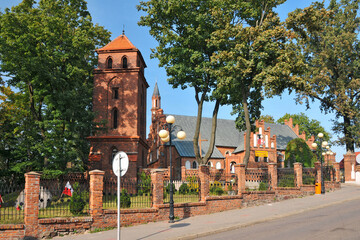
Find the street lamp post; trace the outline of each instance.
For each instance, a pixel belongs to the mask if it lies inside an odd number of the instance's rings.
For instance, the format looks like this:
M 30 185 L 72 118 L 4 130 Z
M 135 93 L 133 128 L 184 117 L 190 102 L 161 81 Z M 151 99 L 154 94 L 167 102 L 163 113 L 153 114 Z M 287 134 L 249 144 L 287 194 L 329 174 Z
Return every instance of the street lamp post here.
M 328 142 L 326 141 L 322 141 L 323 135 L 324 137 L 323 133 L 320 133 L 316 136 L 318 136 L 320 151 L 318 151 L 318 157 L 320 158 L 321 176 L 321 194 L 325 194 L 324 178 L 323 173 L 323 156 L 325 156 L 325 152 L 323 152 L 323 148 L 326 148 L 328 144 Z M 312 145 L 312 147 L 316 149 L 317 147 L 317 143 L 314 142 Z
M 169 149 L 170 159 L 170 186 L 169 191 L 170 199 L 169 203 L 170 207 L 169 216 L 169 223 L 174 223 L 174 209 L 173 190 L 173 186 L 172 165 L 172 137 L 171 133 L 177 125 L 172 126 L 175 122 L 175 117 L 171 115 L 168 115 L 166 119 L 167 125 L 167 129 L 169 130 L 163 129 L 159 131 L 159 135 L 161 139 L 164 143 L 169 142 L 170 150 Z M 186 133 L 181 129 L 177 134 L 177 138 L 182 140 L 186 138 Z

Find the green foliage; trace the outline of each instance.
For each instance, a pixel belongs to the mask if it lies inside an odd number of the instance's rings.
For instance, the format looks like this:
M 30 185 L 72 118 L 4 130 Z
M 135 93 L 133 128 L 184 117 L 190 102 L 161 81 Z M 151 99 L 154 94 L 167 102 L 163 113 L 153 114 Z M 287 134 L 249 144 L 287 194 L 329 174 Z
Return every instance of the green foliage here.
M 97 63 L 95 49 L 109 41 L 110 33 L 103 28 L 93 24 L 84 0 L 71 1 L 23 0 L 19 5 L 0 13 L 0 74 L 7 77 L 0 81 L 0 166 L 10 176 L 14 174 L 21 175 L 25 172 L 33 170 L 41 171 L 45 169 L 60 171 L 65 171 L 67 162 L 72 162 L 75 166 L 74 170 L 80 171 L 84 170 L 84 162 L 88 158 L 89 145 L 86 137 L 90 135 L 93 130 L 92 93 L 93 85 L 93 70 Z
M 129 195 L 126 189 L 124 189 L 121 191 L 120 202 L 120 207 L 123 208 L 129 208 L 131 205 L 131 200 Z
M 330 112 L 334 112 L 336 116 L 333 122 L 333 130 L 337 135 L 341 136 L 337 142 L 339 144 L 346 145 L 346 150 L 354 152 L 355 145 L 359 146 L 360 140 L 360 127 L 359 123 L 360 115 L 359 95 L 360 89 L 359 81 L 360 75 L 360 56 L 359 52 L 360 46 L 359 36 L 360 30 L 360 21 L 359 0 L 343 0 L 339 1 L 331 0 L 327 7 L 325 7 L 325 2 L 315 2 L 305 9 L 298 9 L 288 15 L 286 22 L 288 28 L 294 31 L 293 37 L 294 47 L 298 53 L 294 57 L 299 64 L 298 71 L 292 73 L 297 77 L 297 81 L 293 82 L 295 88 L 298 93 L 298 102 L 305 102 L 308 108 L 313 100 L 321 101 L 320 110 L 326 113 Z
M 303 185 L 315 185 L 315 177 L 313 176 L 304 176 L 303 174 Z
M 165 189 L 166 193 L 170 193 L 170 188 L 171 184 L 169 183 L 166 187 Z M 175 185 L 173 182 L 172 187 L 173 192 L 175 195 L 176 191 Z
M 258 189 L 260 191 L 267 191 L 269 186 L 269 184 L 268 183 L 260 182 Z
M 224 194 L 225 191 L 223 190 L 222 185 L 220 182 L 216 181 L 213 181 L 215 182 L 210 184 L 210 188 L 209 191 L 211 195 L 216 195 L 220 196 L 220 195 Z
M 294 176 L 294 174 L 288 174 L 282 177 L 283 178 L 278 179 L 278 187 L 295 187 Z
M 189 182 L 188 185 L 189 189 L 189 193 L 194 194 L 198 194 L 199 190 L 199 184 L 197 179 L 196 176 L 190 176 L 192 177 L 187 177 L 187 181 Z
M 285 120 L 289 120 L 291 117 L 293 120 L 293 125 L 294 125 L 298 124 L 299 128 L 299 133 L 305 132 L 306 136 L 306 140 L 307 139 L 312 136 L 312 135 L 316 137 L 318 133 L 322 132 L 324 135 L 323 139 L 327 141 L 329 141 L 331 137 L 331 134 L 325 131 L 325 129 L 320 125 L 321 123 L 317 120 L 311 119 L 303 113 L 295 114 L 290 114 L 286 113 L 285 115 L 277 120 L 277 123 L 285 124 L 284 123 Z
M 150 194 L 151 190 L 151 176 L 146 174 L 145 172 L 141 172 L 140 174 L 139 172 L 139 177 L 141 181 L 141 183 L 138 187 L 138 193 L 139 195 L 146 194 Z
M 179 190 L 179 194 L 188 194 L 189 192 L 189 188 L 187 184 L 185 183 L 184 183 L 180 186 Z
M 287 145 L 285 153 L 285 166 L 288 166 L 293 167 L 293 163 L 298 162 L 302 163 L 304 168 L 305 167 L 314 167 L 314 163 L 316 162 L 316 156 L 309 147 L 304 140 L 300 138 L 296 138 L 296 139 L 291 140 Z
M 82 213 L 86 204 L 83 198 L 82 192 L 81 190 L 78 182 L 77 182 L 73 184 L 73 192 L 71 197 L 70 200 L 69 208 L 71 213 L 74 215 L 78 215 Z
M 229 191 L 232 191 L 233 189 L 231 184 L 230 183 L 227 187 L 228 192 Z
M 269 123 L 275 123 L 275 121 L 273 117 L 269 115 L 261 115 L 259 119 L 259 121 L 264 120 L 264 122 Z

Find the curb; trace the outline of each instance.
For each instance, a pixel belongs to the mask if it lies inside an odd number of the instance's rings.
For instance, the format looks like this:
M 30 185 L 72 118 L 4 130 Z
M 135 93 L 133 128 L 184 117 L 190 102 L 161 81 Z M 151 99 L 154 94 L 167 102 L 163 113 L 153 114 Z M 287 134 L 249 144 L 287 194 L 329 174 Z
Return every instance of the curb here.
M 264 219 L 250 222 L 246 223 L 238 224 L 232 226 L 226 227 L 200 233 L 190 234 L 190 235 L 179 237 L 169 239 L 171 240 L 190 240 L 202 237 L 204 237 L 229 231 L 235 230 L 246 227 L 262 223 L 287 217 L 299 214 L 313 210 L 315 210 L 343 203 L 355 200 L 360 199 L 360 196 L 358 196 L 353 198 L 334 202 L 318 206 L 305 209 L 299 210 L 276 216 L 269 217 Z

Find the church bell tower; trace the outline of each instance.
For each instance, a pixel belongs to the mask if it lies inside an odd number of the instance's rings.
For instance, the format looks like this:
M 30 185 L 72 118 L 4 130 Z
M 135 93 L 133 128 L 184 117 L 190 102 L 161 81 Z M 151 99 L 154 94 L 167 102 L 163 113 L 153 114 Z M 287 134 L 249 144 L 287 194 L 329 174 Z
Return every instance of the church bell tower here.
M 146 93 L 149 86 L 144 75 L 144 69 L 146 65 L 140 51 L 134 46 L 124 34 L 123 34 L 105 46 L 97 50 L 98 56 L 98 66 L 94 71 L 93 110 L 95 114 L 95 122 L 99 127 L 104 125 L 104 129 L 95 133 L 95 135 L 88 138 L 90 142 L 91 146 L 89 157 L 89 168 L 103 170 L 108 174 L 112 174 L 112 160 L 115 154 L 119 151 L 124 151 L 129 156 L 129 168 L 125 177 L 136 178 L 137 169 L 141 167 L 146 167 L 146 159 L 148 147 L 146 140 Z

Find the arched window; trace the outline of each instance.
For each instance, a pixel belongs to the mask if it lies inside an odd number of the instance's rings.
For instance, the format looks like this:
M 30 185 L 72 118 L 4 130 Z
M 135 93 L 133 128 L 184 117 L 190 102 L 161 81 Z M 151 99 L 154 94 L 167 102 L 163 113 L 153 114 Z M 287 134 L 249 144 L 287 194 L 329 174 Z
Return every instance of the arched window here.
M 190 161 L 186 161 L 185 163 L 185 167 L 186 169 L 190 169 L 191 168 L 190 163 Z
M 112 65 L 113 61 L 111 57 L 109 57 L 107 61 L 107 68 L 110 69 L 112 68 Z
M 116 129 L 118 126 L 118 111 L 115 107 L 113 110 L 112 118 L 113 122 L 112 120 L 113 129 Z
M 122 64 L 123 68 L 127 68 L 128 66 L 127 58 L 125 57 L 123 57 L 122 62 Z
M 218 162 L 216 164 L 216 169 L 221 169 L 221 164 L 222 163 Z
M 198 167 L 198 165 L 196 161 L 193 161 L 192 166 L 193 169 L 197 169 Z
M 231 162 L 230 165 L 230 173 L 235 173 L 235 166 L 236 162 Z
M 114 158 L 118 151 L 116 147 L 113 147 L 111 151 L 111 155 L 110 156 L 112 157 L 108 160 L 110 160 L 110 164 L 112 164 Z

